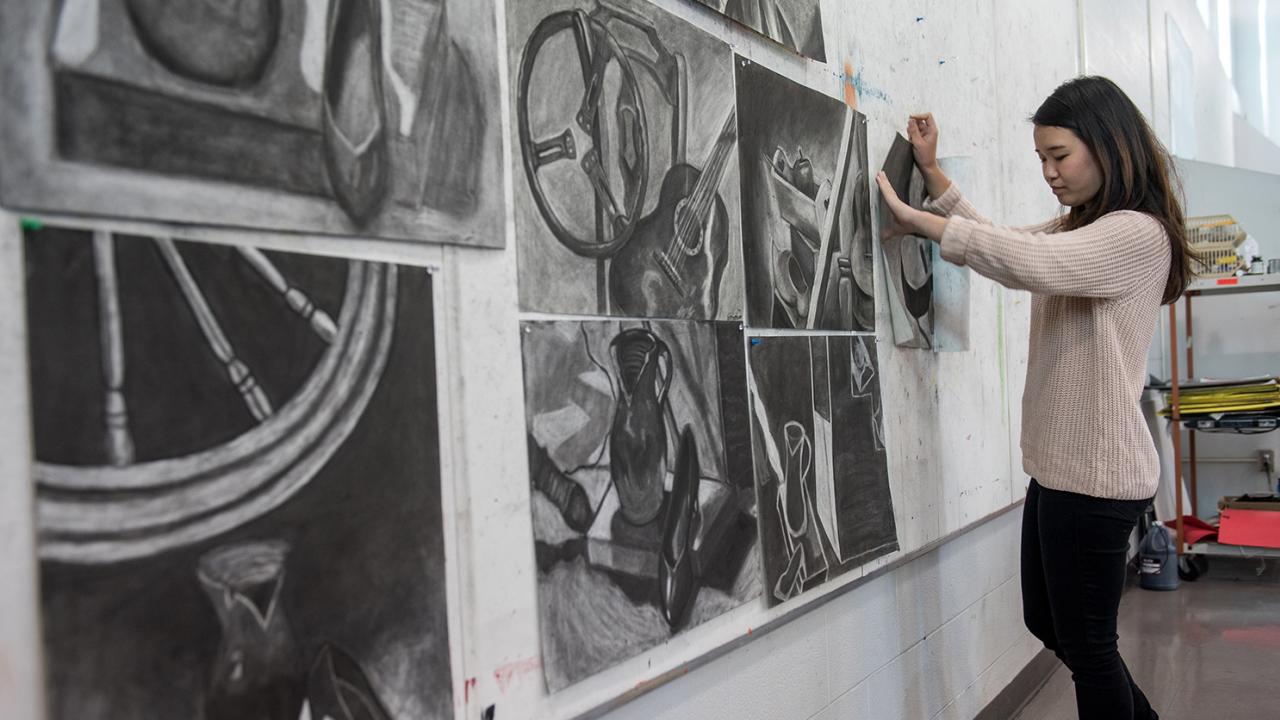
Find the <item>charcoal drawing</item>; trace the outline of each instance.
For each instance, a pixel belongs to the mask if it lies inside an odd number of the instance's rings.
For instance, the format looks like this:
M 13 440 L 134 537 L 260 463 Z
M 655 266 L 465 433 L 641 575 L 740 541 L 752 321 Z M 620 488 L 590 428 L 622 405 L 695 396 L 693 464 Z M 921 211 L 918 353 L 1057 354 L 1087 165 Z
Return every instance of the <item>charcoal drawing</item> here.
M 875 329 L 874 273 L 866 144 L 866 118 L 843 103 L 793 82 L 745 58 L 738 58 L 736 70 L 740 132 L 740 160 L 743 171 L 743 246 L 748 323 L 751 327 L 871 331 Z
M 760 579 L 742 333 L 735 322 L 585 320 L 581 321 L 525 321 L 522 326 L 528 449 L 544 674 L 552 692 L 588 677 L 760 595 Z
M 42 625 L 50 718 L 96 717 L 296 720 L 300 717 L 380 720 L 454 717 L 435 386 L 432 277 L 425 269 L 112 233 L 106 230 L 47 226 L 26 231 L 25 254 Z
M 912 235 L 882 235 L 881 244 L 890 291 L 888 296 L 895 341 L 898 346 L 930 349 L 934 348 L 934 261 L 935 249 L 928 239 Z M 914 207 L 922 209 L 925 198 L 923 178 L 915 167 L 910 143 L 901 135 L 897 134 L 882 168 L 901 197 Z M 880 217 L 885 219 L 889 214 L 882 201 Z
M 827 62 L 820 0 L 694 0 L 699 3 L 710 8 L 800 54 L 820 62 Z
M 457 0 L 242 0 L 233 3 L 156 0 L 70 0 L 58 3 L 19 0 L 0 7 L 0 60 L 15 71 L 0 77 L 0 98 L 15 111 L 0 136 L 6 162 L 0 170 L 0 196 L 8 206 L 185 222 L 502 247 L 504 220 L 495 9 L 492 3 Z
M 749 348 L 752 431 L 765 595 L 770 605 L 781 603 L 899 547 L 888 479 L 883 430 L 883 410 L 874 337 L 862 336 L 752 337 Z
M 507 3 L 511 91 L 516 229 L 521 310 L 538 312 L 707 320 L 738 320 L 742 314 L 742 277 L 737 153 L 738 121 L 733 103 L 732 54 L 727 44 L 642 0 L 555 0 Z

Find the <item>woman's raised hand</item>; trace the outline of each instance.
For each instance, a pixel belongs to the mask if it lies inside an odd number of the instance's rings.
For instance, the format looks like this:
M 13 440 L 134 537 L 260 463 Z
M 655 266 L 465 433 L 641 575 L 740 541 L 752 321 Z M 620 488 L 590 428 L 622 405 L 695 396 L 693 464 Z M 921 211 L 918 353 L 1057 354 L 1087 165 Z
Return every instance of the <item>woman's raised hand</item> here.
M 931 113 L 909 115 L 908 128 L 908 137 L 912 147 L 915 162 L 920 171 L 925 183 L 926 190 L 930 197 L 936 200 L 948 189 L 951 183 L 942 171 L 937 161 L 938 127 Z
M 914 158 L 917 165 L 923 171 L 931 169 L 937 166 L 938 127 L 931 113 L 909 115 L 908 138 L 912 146 Z

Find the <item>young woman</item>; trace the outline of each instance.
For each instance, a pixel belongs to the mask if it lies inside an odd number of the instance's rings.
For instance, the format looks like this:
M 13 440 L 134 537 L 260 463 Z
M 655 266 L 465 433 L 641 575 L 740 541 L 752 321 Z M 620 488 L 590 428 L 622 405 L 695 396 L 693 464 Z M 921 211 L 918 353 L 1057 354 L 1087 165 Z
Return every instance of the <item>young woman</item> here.
M 1025 471 L 1032 477 L 1024 510 L 1021 565 L 1024 617 L 1027 627 L 1073 671 L 1079 718 L 1158 718 L 1117 652 L 1116 618 L 1124 583 L 1129 533 L 1155 493 L 1159 475 L 1159 461 L 1140 409 L 1148 353 L 1160 306 L 1177 300 L 1192 277 L 1192 259 L 1170 159 L 1135 106 L 1117 85 L 1102 77 L 1080 77 L 1058 87 L 1032 116 L 1035 146 L 1044 179 L 1067 212 L 1054 220 L 1027 228 L 997 227 L 977 213 L 939 169 L 936 159 L 938 129 L 931 115 L 911 115 L 907 131 L 930 198 L 925 211 L 911 208 L 898 197 L 883 172 L 876 178 L 889 210 L 886 235 L 916 234 L 941 242 L 942 256 L 1011 288 L 1027 290 L 1033 294 L 1028 371 L 1024 392 L 1021 446 Z

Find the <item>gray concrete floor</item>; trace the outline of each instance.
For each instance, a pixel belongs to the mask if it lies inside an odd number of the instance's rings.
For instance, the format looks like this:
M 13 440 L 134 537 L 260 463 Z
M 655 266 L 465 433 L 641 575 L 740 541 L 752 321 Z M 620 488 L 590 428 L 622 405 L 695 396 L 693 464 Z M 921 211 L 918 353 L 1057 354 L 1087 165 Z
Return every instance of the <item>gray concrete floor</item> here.
M 1263 566 L 1256 560 L 1212 558 L 1208 573 L 1195 582 L 1182 582 L 1176 591 L 1154 592 L 1132 587 L 1122 599 L 1119 618 L 1120 651 L 1133 676 L 1163 720 L 1225 720 L 1237 718 L 1280 718 L 1280 562 L 1271 559 Z M 1017 716 L 1018 720 L 1074 720 L 1077 716 L 1070 672 L 1062 665 Z

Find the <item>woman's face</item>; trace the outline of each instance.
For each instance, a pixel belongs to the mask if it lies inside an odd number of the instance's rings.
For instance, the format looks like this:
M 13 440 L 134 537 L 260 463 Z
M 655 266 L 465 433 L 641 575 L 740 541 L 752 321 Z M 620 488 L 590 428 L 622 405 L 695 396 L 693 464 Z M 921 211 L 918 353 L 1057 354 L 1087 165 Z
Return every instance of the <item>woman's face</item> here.
M 1051 126 L 1036 126 L 1034 130 L 1035 150 L 1041 162 L 1043 176 L 1060 203 L 1065 206 L 1074 207 L 1084 204 L 1096 195 L 1101 188 L 1103 179 L 1101 168 L 1085 143 L 1072 130 Z

